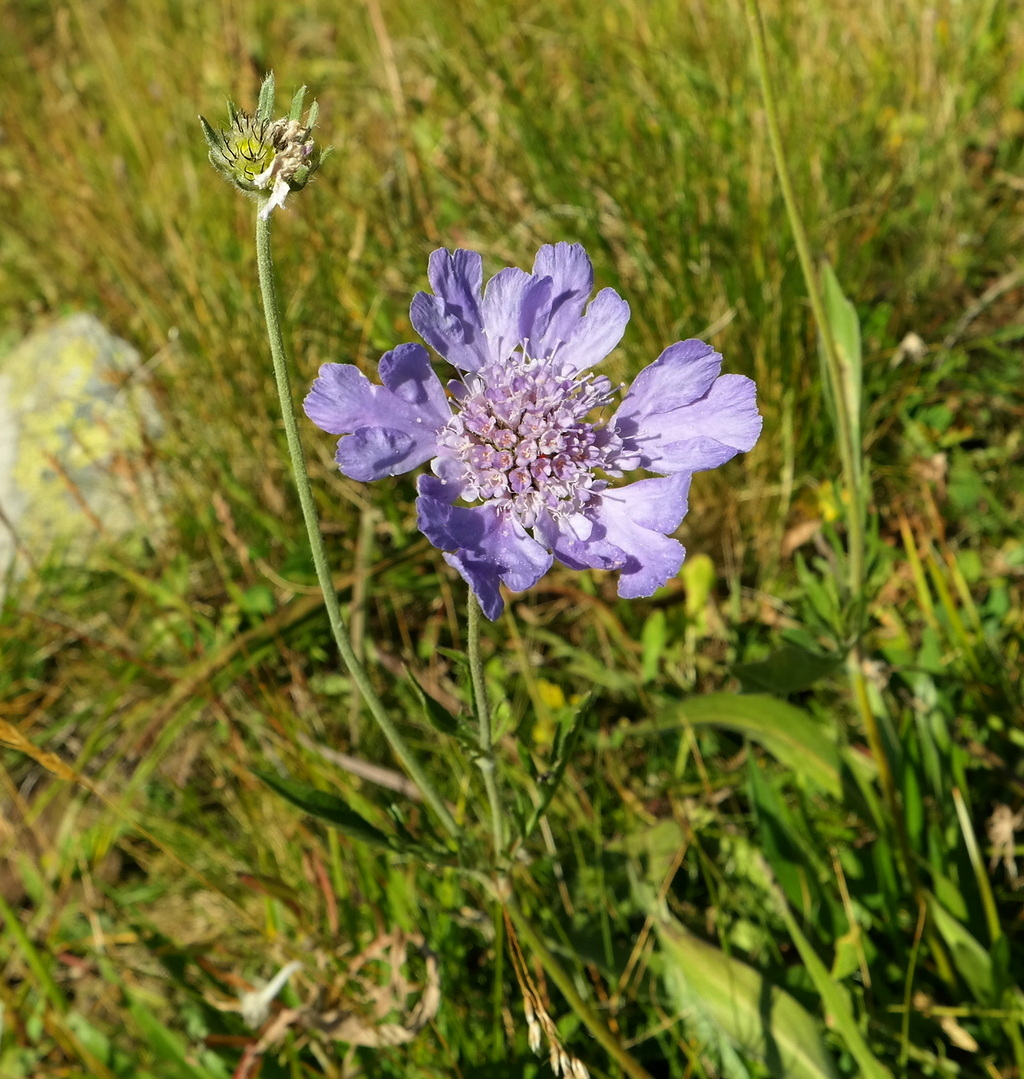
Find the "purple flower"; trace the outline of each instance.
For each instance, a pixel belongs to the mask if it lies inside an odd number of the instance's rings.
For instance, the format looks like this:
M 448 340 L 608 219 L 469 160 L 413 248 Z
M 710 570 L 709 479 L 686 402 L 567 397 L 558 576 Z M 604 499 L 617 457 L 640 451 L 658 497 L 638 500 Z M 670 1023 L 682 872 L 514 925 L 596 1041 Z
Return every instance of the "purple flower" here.
M 639 375 L 614 414 L 603 414 L 615 395 L 609 379 L 588 371 L 619 343 L 629 318 L 629 306 L 609 287 L 588 302 L 593 286 L 592 265 L 582 245 L 561 243 L 540 248 L 531 274 L 509 266 L 483 284 L 481 255 L 465 250 L 432 252 L 427 274 L 434 293 L 417 293 L 410 314 L 417 332 L 459 372 L 444 390 L 421 344 L 403 344 L 384 355 L 378 367 L 382 385 L 372 384 L 354 365 L 324 364 L 304 404 L 308 417 L 325 431 L 340 435 L 336 460 L 343 474 L 363 482 L 405 472 L 429 461 L 432 472 L 418 478 L 418 527 L 470 585 L 488 619 L 497 619 L 503 607 L 500 583 L 517 592 L 535 585 L 556 558 L 569 568 L 618 570 L 620 597 L 647 597 L 679 571 L 686 550 L 671 536 L 685 515 L 692 472 L 716 467 L 755 445 L 761 429 L 753 381 L 740 375 L 720 375 L 721 356 L 695 338 L 671 345 Z M 613 487 L 609 481 L 639 468 L 659 475 Z

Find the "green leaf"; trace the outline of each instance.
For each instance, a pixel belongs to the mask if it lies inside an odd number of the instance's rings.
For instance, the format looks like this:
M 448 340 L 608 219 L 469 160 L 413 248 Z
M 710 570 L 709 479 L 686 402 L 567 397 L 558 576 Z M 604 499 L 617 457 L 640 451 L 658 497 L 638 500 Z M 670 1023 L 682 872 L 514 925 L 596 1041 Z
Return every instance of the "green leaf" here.
M 673 918 L 666 916 L 656 920 L 655 925 L 664 955 L 671 969 L 685 984 L 683 1005 L 696 1004 L 719 1030 L 742 1051 L 754 1056 L 765 1065 L 770 1075 L 795 1079 L 838 1079 L 838 1074 L 822 1043 L 821 1026 L 794 998 L 755 969 L 691 934 Z
M 668 643 L 668 634 L 664 610 L 656 609 L 646 620 L 641 632 L 642 654 L 641 666 L 642 672 L 642 681 L 646 684 L 656 678 L 662 656 Z
M 427 693 L 420 685 L 416 678 L 413 674 L 410 678 L 410 684 L 420 704 L 427 722 L 437 731 L 447 736 L 458 738 L 462 740 L 469 730 L 468 725 L 462 723 L 447 709 Z
M 402 854 L 435 865 L 453 865 L 450 853 L 420 844 L 406 834 L 401 836 L 386 833 L 375 827 L 337 796 L 302 783 L 254 770 L 253 774 L 269 787 L 302 810 L 327 822 L 343 834 L 373 846 Z
M 832 965 L 831 976 L 835 981 L 839 982 L 859 971 L 862 951 L 862 945 L 858 933 L 851 930 L 835 939 L 835 948 Z
M 541 796 L 523 829 L 523 839 L 528 838 L 549 806 L 564 776 L 567 767 L 574 754 L 578 741 L 593 703 L 596 698 L 596 693 L 591 693 L 581 701 L 577 710 L 564 734 L 560 730 L 556 741 L 557 761 L 547 781 L 544 785 Z
M 837 655 L 827 655 L 811 652 L 794 644 L 787 643 L 762 661 L 740 664 L 733 668 L 733 672 L 740 680 L 744 692 L 791 693 L 800 692 L 809 688 L 816 682 L 842 669 L 844 658 Z
M 702 633 L 706 628 L 706 607 L 716 580 L 716 573 L 713 561 L 708 555 L 698 553 L 687 558 L 684 563 L 680 572 L 686 591 L 685 596 L 685 608 L 687 619 L 696 624 Z
M 685 725 L 723 728 L 737 732 L 755 741 L 802 780 L 837 797 L 842 793 L 838 751 L 825 729 L 800 708 L 764 695 L 740 695 L 717 693 L 690 699 L 667 709 L 670 717 L 633 725 L 626 730 L 629 736 L 660 732 Z
M 468 668 L 468 659 L 464 652 L 442 646 L 436 646 L 434 650 L 436 654 L 441 655 L 451 660 L 461 668 Z
M 646 881 L 656 889 L 660 887 L 670 872 L 674 873 L 674 867 L 681 849 L 688 844 L 689 829 L 698 830 L 703 823 L 700 819 L 700 809 L 695 806 L 695 812 L 687 817 L 686 830 L 676 819 L 669 817 L 662 818 L 651 824 L 644 824 L 605 841 L 604 848 L 605 852 L 624 854 L 633 860 L 641 856 L 646 860 Z
M 101 1067 L 109 1070 L 104 1075 L 112 1075 L 118 1079 L 157 1079 L 153 1072 L 141 1069 L 138 1061 L 127 1053 L 116 1048 L 108 1037 L 94 1026 L 78 1012 L 72 1012 L 66 1019 L 68 1029 L 73 1033 L 79 1044 L 93 1060 L 92 1069 L 97 1070 Z M 7 1075 L 1 1069 L 0 1074 Z
M 843 603 L 840 597 L 836 582 L 836 574 L 823 559 L 814 559 L 814 566 L 809 566 L 798 551 L 794 560 L 794 565 L 800 585 L 807 601 L 823 627 L 837 635 L 843 621 Z
M 254 775 L 273 790 L 304 811 L 328 822 L 345 835 L 377 847 L 394 850 L 395 841 L 363 818 L 337 796 L 296 781 L 282 779 L 268 773 L 253 771 Z
M 277 606 L 273 592 L 267 585 L 253 585 L 242 594 L 239 599 L 239 607 L 246 614 L 252 616 L 271 615 Z

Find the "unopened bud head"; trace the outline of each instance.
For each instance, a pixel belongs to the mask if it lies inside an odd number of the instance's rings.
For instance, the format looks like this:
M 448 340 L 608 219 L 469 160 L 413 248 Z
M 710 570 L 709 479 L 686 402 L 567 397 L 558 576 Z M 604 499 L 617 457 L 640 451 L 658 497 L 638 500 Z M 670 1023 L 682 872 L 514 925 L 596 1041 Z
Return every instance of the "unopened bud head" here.
M 330 153 L 330 148 L 319 150 L 310 135 L 318 115 L 317 102 L 313 102 L 304 120 L 300 120 L 306 88 L 302 87 L 293 97 L 288 117 L 273 119 L 274 77 L 270 73 L 262 84 L 256 114 L 251 116 L 228 101 L 230 120 L 228 128 L 217 131 L 203 116 L 199 117 L 208 146 L 210 163 L 235 186 L 253 197 L 269 192 L 261 205 L 259 216 L 265 219 L 275 207 L 282 206 L 289 192 L 302 190 Z

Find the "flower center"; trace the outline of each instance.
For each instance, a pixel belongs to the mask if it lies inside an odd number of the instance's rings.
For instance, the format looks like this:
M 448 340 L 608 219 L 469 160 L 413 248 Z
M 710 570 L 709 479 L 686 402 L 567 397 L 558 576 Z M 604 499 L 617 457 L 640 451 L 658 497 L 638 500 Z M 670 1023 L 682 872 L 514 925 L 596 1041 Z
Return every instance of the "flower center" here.
M 578 377 L 550 360 L 533 360 L 524 356 L 502 365 L 492 365 L 450 386 L 461 407 L 439 435 L 441 456 L 457 463 L 454 470 L 463 482 L 462 498 L 468 502 L 498 502 L 504 511 L 514 514 L 525 528 L 533 527 L 544 511 L 557 517 L 578 511 L 608 483 L 594 474 L 596 469 L 618 475 L 615 462 L 623 441 L 602 423 L 587 422 L 586 415 L 611 400 L 611 384 L 605 376 Z

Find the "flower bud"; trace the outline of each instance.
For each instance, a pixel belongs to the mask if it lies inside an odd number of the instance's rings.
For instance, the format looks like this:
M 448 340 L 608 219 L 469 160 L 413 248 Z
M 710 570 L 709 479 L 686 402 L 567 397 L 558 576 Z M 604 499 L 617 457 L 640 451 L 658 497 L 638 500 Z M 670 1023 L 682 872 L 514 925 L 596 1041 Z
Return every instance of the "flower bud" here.
M 318 115 L 318 104 L 313 102 L 304 121 L 300 119 L 306 88 L 302 86 L 293 97 L 289 116 L 273 119 L 274 77 L 272 73 L 265 78 L 261 87 L 256 113 L 251 116 L 228 101 L 230 124 L 227 129 L 217 130 L 203 117 L 199 117 L 208 146 L 210 163 L 235 186 L 253 197 L 268 192 L 258 214 L 264 220 L 275 207 L 282 206 L 289 192 L 302 189 L 330 154 L 331 148 L 318 149 L 310 136 Z

